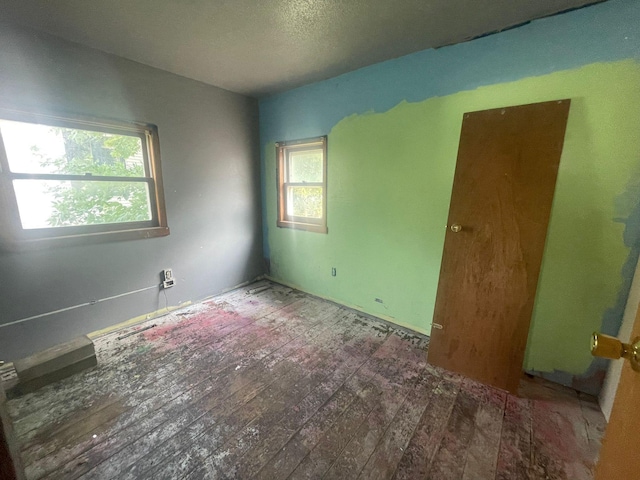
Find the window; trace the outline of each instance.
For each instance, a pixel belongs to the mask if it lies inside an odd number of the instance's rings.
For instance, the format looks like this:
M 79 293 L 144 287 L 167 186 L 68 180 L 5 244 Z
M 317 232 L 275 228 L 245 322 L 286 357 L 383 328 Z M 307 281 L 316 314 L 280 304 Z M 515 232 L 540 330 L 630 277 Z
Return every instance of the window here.
M 169 234 L 164 206 L 157 131 L 156 126 L 105 121 L 74 117 L 60 117 L 0 109 L 0 180 L 3 194 L 1 223 L 5 242 L 18 245 L 78 242 L 90 239 L 121 239 L 144 238 Z
M 326 178 L 327 174 L 326 151 L 327 136 L 317 138 L 292 142 L 281 142 L 277 144 L 278 174 L 278 217 L 277 226 L 282 227 L 294 228 L 323 233 L 327 233 L 326 210 Z

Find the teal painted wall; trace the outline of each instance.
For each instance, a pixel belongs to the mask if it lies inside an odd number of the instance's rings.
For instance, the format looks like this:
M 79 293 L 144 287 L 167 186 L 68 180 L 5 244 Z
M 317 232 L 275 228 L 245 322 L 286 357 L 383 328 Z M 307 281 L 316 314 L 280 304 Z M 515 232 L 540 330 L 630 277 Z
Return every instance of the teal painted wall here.
M 263 208 L 265 253 L 273 278 L 425 333 L 430 331 L 462 117 L 463 112 L 563 98 L 573 98 L 524 368 L 592 393 L 599 389 L 606 364 L 593 362 L 588 350 L 588 335 L 595 329 L 615 334 L 620 323 L 639 244 L 640 137 L 637 132 L 640 121 L 640 39 L 636 32 L 640 19 L 640 5 L 634 1 L 617 0 L 540 21 L 511 31 L 435 51 L 424 51 L 260 101 L 263 162 Z M 328 133 L 328 235 L 276 228 L 275 141 L 317 136 Z M 331 267 L 337 268 L 337 277 L 331 277 Z

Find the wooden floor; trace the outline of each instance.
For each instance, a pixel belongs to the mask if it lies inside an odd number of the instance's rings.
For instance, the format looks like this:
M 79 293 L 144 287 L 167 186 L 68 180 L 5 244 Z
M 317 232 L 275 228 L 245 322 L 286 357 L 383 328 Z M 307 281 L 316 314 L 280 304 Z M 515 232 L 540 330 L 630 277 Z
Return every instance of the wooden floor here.
M 521 397 L 515 397 L 426 364 L 427 340 L 390 327 L 351 310 L 278 285 L 261 282 L 139 326 L 96 339 L 99 367 L 9 402 L 10 413 L 22 445 L 22 455 L 28 478 L 165 479 L 286 479 L 320 478 L 365 479 L 590 479 L 605 423 L 594 399 L 542 381 L 524 381 Z M 267 290 L 250 295 L 249 289 L 269 285 Z M 154 324 L 154 327 L 124 338 L 119 337 Z

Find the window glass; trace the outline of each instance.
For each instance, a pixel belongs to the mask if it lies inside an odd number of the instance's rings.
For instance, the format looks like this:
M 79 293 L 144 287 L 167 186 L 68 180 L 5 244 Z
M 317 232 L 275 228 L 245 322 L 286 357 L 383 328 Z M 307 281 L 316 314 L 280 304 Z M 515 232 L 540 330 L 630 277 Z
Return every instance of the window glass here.
M 288 197 L 287 201 L 288 215 L 296 217 L 307 217 L 319 219 L 322 218 L 322 187 L 304 187 L 294 186 L 288 188 Z
M 10 170 L 17 173 L 47 173 L 113 176 L 144 177 L 144 163 L 141 138 L 137 136 L 123 135 L 11 121 L 0 120 L 0 129 Z
M 310 183 L 323 181 L 323 170 L 322 149 L 301 151 L 292 151 L 289 155 L 289 182 L 294 183 Z
M 67 180 L 14 180 L 13 182 L 22 228 L 29 229 L 131 222 L 148 221 L 152 219 L 148 186 L 145 182 L 126 182 Z

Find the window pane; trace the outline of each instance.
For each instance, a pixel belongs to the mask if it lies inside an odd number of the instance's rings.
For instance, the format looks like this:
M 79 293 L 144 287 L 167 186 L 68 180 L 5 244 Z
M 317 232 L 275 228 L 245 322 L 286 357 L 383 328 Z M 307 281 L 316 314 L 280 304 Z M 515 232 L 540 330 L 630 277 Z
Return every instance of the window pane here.
M 22 227 L 28 229 L 145 221 L 152 220 L 148 184 L 141 182 L 74 181 L 41 180 L 13 180 Z
M 106 133 L 4 120 L 0 120 L 0 130 L 11 171 L 16 173 L 87 174 L 109 176 L 144 177 L 144 163 L 141 138 L 136 136 Z
M 322 187 L 287 187 L 287 215 L 292 216 L 314 218 L 319 219 L 323 217 L 322 206 Z
M 288 181 L 292 183 L 299 183 L 303 182 L 318 183 L 323 181 L 323 163 L 322 159 L 323 151 L 321 148 L 316 150 L 294 151 L 289 152 L 289 176 Z

